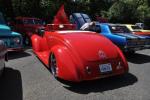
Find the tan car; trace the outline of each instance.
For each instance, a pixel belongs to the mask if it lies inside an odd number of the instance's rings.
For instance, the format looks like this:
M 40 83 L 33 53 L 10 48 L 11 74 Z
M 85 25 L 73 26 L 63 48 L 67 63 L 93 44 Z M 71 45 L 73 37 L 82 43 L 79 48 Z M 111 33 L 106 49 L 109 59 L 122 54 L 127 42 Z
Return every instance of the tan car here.
M 139 26 L 130 24 L 125 24 L 125 25 L 129 30 L 135 34 L 139 35 L 150 36 L 150 30 L 145 30 L 140 28 Z

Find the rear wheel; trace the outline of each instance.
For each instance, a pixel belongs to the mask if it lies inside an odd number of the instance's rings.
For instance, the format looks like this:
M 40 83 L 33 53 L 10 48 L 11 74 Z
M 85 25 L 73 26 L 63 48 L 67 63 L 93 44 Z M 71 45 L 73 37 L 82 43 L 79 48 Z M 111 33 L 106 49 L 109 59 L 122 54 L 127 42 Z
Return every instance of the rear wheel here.
M 54 54 L 52 53 L 50 56 L 50 69 L 52 74 L 56 79 L 58 76 L 58 68 L 56 58 Z

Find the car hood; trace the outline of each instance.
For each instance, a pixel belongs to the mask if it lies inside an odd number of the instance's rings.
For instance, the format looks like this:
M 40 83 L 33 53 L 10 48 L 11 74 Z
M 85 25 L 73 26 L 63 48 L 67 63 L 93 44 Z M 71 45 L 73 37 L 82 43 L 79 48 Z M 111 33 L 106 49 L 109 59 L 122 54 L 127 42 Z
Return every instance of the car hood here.
M 5 25 L 0 25 L 0 36 L 6 36 L 11 34 L 11 31 L 10 27 L 9 27 Z
M 78 56 L 80 56 L 80 58 L 82 58 L 87 61 L 95 61 L 109 59 L 113 59 L 118 57 L 118 53 L 116 49 L 116 48 L 113 43 L 106 38 L 100 35 L 96 34 L 89 34 L 91 33 L 87 34 L 79 33 L 77 34 L 70 34 L 64 35 L 62 36 L 66 39 L 67 43 L 71 45 L 72 46 L 72 50 L 76 50 L 74 51 L 77 52 Z
M 8 36 L 17 35 L 21 35 L 19 33 L 13 32 L 11 31 L 10 27 L 9 27 L 5 25 L 0 25 L 0 36 Z
M 139 35 L 138 35 L 130 33 L 115 33 L 115 35 L 121 36 L 126 38 L 127 39 L 144 39 L 147 38 Z
M 143 32 L 150 32 L 150 30 L 140 30 Z

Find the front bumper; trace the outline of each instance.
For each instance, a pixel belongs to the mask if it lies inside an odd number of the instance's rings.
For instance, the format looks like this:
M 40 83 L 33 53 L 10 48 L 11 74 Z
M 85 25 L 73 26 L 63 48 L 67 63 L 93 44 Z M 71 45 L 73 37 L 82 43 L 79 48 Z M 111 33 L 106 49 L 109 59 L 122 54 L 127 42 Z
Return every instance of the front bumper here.
M 95 80 L 97 79 L 108 78 L 110 77 L 123 75 L 127 73 L 128 73 L 128 71 L 122 70 L 114 73 L 101 74 L 101 75 L 96 77 L 83 79 L 82 81 Z
M 127 51 L 136 51 L 145 49 L 149 49 L 150 47 L 150 39 L 148 38 L 146 39 L 128 39 L 126 43 L 127 44 L 125 44 L 121 46 L 120 46 L 122 50 L 126 52 Z
M 21 51 L 25 49 L 22 47 L 18 47 L 16 48 L 7 48 L 7 51 L 10 52 L 17 51 Z
M 150 47 L 150 45 L 143 45 L 139 46 L 125 46 L 121 49 L 126 52 L 131 51 L 136 51 L 145 49 L 149 49 Z
M 123 74 L 128 73 L 129 69 L 127 65 L 123 63 L 119 58 L 118 60 L 116 59 L 112 60 L 110 60 L 99 63 L 99 61 L 97 62 L 92 62 L 86 63 L 88 64 L 84 66 L 87 66 L 83 69 L 85 69 L 84 74 L 80 75 L 80 81 L 91 80 L 99 79 L 104 78 L 113 77 L 111 76 L 125 75 Z M 100 65 L 107 64 L 111 63 L 109 64 L 111 64 L 111 71 L 105 72 L 102 71 L 100 67 Z M 86 68 L 88 65 L 88 69 Z

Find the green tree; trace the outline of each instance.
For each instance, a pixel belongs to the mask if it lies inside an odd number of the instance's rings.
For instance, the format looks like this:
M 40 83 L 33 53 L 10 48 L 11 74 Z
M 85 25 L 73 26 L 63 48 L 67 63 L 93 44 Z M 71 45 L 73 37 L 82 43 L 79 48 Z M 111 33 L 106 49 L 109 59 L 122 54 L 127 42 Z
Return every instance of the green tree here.
M 108 18 L 109 18 L 111 22 L 129 23 L 144 22 L 145 17 L 149 16 L 149 10 L 150 12 L 149 8 L 150 9 L 147 2 L 149 1 L 147 0 L 119 0 L 117 1 L 112 5 L 107 14 L 108 14 Z

